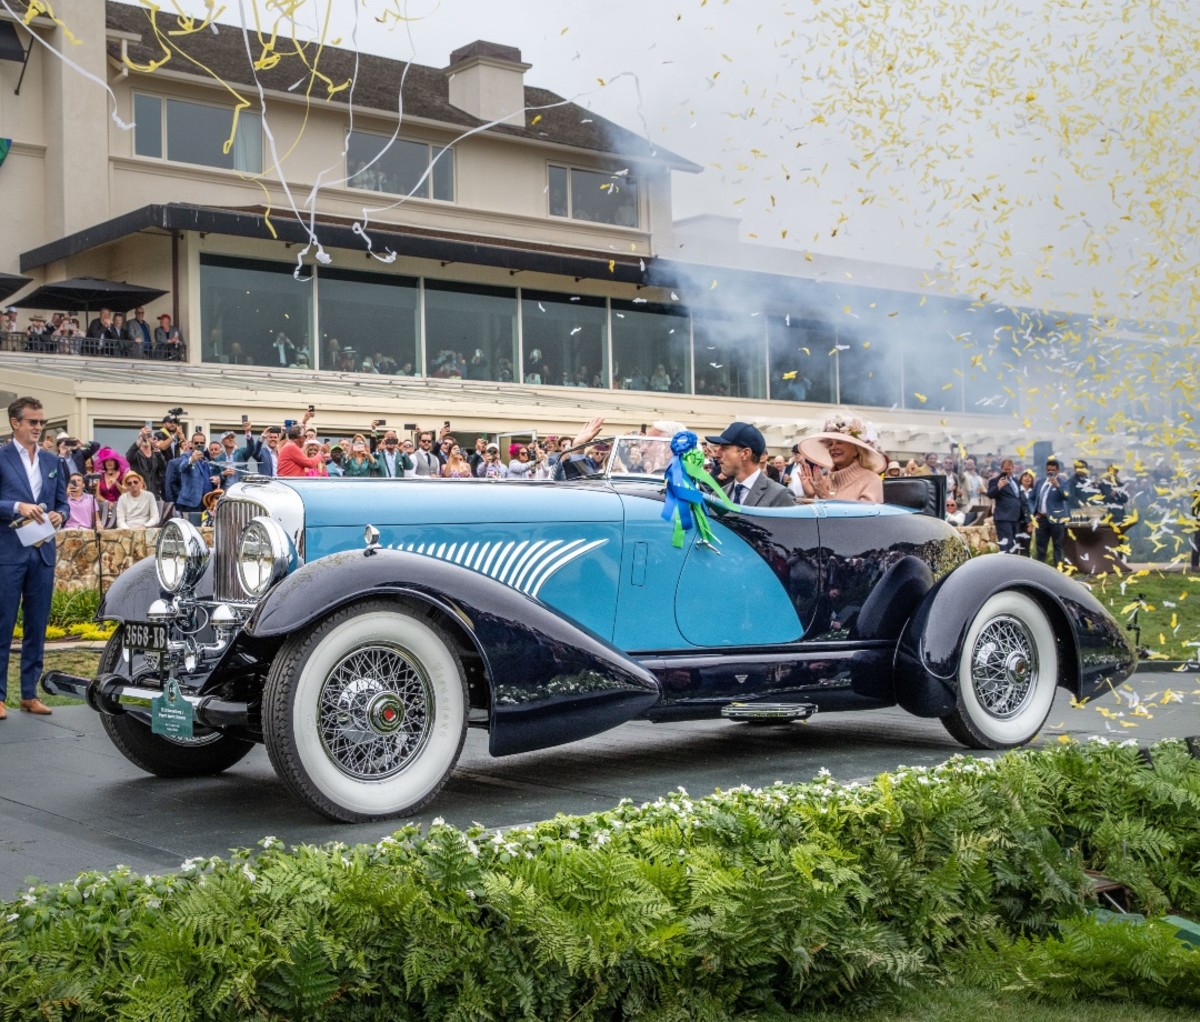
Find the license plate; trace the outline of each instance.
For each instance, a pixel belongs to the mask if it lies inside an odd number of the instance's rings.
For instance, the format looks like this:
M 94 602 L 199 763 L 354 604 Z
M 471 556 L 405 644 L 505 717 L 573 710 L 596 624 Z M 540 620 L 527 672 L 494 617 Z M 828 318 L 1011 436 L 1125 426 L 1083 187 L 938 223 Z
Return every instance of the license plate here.
M 126 649 L 143 651 L 164 652 L 167 648 L 167 626 L 162 623 L 153 622 L 125 621 L 123 629 L 123 643 Z

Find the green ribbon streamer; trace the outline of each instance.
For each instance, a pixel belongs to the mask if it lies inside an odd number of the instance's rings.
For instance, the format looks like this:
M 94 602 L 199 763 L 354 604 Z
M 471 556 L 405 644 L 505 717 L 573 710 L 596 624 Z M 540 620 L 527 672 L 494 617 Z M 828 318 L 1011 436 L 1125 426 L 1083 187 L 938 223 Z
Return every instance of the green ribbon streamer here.
M 686 474 L 697 484 L 704 483 L 711 489 L 713 499 L 729 510 L 736 510 L 736 506 L 708 472 L 704 468 L 704 454 L 697 446 L 680 456 Z M 698 542 L 713 546 L 719 543 L 708 520 L 706 509 L 701 505 L 694 508 L 694 518 L 698 535 Z M 673 543 L 674 547 L 682 547 L 685 532 L 677 509 L 674 516 Z

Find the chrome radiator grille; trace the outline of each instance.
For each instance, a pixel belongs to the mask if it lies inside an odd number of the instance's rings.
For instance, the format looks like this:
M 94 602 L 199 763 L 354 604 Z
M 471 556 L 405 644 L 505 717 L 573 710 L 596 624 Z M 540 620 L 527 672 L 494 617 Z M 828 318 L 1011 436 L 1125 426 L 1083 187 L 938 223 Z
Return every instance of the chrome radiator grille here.
M 215 514 L 213 564 L 214 598 L 220 602 L 253 603 L 257 600 L 245 592 L 239 580 L 236 563 L 237 547 L 242 531 L 255 517 L 268 514 L 268 510 L 259 503 L 235 498 L 227 498 L 218 502 Z

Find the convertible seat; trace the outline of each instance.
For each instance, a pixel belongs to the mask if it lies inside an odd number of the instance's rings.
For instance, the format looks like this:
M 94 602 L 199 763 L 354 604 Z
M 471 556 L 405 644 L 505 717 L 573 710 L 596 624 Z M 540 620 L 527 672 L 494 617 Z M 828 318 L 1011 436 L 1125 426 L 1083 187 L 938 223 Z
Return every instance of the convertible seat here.
M 944 476 L 934 474 L 926 476 L 915 476 L 888 478 L 883 479 L 884 503 L 910 508 L 938 518 L 944 517 L 946 480 Z

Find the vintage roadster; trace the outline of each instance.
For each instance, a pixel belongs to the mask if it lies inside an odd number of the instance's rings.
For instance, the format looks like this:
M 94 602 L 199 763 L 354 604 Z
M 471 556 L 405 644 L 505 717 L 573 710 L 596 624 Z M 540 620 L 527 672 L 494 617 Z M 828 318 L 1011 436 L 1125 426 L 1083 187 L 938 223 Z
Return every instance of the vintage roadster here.
M 414 812 L 435 797 L 457 762 L 468 726 L 488 729 L 490 753 L 500 756 L 569 742 L 638 719 L 727 718 L 732 721 L 785 723 L 814 713 L 899 705 L 915 715 L 940 718 L 953 737 L 977 749 L 1025 744 L 1043 727 L 1058 686 L 1081 698 L 1126 678 L 1137 662 L 1126 635 L 1084 585 L 1028 558 L 995 554 L 969 558 L 961 536 L 939 518 L 905 506 L 816 502 L 782 509 L 744 508 L 708 501 L 711 546 L 692 529 L 676 547 L 665 510 L 661 467 L 671 456 L 666 440 L 622 436 L 603 443 L 604 459 L 565 458 L 559 481 L 246 479 L 217 505 L 212 550 L 188 521 L 172 520 L 161 531 L 155 555 L 129 569 L 110 587 L 98 616 L 119 623 L 94 679 L 47 672 L 47 691 L 79 694 L 98 712 L 112 741 L 135 765 L 158 776 L 197 776 L 225 770 L 263 742 L 277 771 L 304 804 L 336 820 L 367 821 Z

